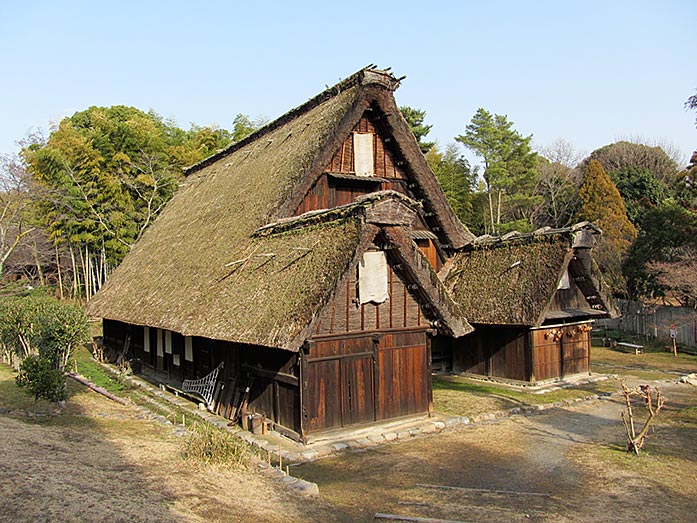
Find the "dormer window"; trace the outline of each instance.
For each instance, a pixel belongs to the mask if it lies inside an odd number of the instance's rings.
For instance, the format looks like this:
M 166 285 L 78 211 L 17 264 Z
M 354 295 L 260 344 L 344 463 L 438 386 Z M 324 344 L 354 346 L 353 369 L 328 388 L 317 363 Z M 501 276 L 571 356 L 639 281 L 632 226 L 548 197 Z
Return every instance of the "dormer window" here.
M 357 176 L 375 176 L 374 153 L 374 133 L 353 133 L 353 140 L 354 166 L 354 171 Z

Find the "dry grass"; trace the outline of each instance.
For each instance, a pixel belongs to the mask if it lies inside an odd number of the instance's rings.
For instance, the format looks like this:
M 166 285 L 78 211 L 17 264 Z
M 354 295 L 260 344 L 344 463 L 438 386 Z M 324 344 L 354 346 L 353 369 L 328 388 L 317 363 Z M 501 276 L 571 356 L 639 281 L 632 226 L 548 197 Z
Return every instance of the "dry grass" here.
M 220 521 L 291 522 L 351 521 L 320 500 L 309 503 L 302 498 L 295 498 L 281 485 L 256 473 L 253 469 L 220 463 L 211 466 L 201 463 L 193 467 L 182 456 L 186 438 L 175 434 L 171 427 L 146 419 L 137 407 L 124 407 L 74 383 L 70 383 L 71 395 L 62 413 L 33 418 L 24 414 L 0 415 L 0 466 L 3 476 L 0 482 L 0 522 L 20 523 L 42 521 L 83 522 L 216 522 Z M 12 370 L 0 364 L 0 405 L 16 410 L 23 400 L 21 391 L 5 394 L 15 388 Z

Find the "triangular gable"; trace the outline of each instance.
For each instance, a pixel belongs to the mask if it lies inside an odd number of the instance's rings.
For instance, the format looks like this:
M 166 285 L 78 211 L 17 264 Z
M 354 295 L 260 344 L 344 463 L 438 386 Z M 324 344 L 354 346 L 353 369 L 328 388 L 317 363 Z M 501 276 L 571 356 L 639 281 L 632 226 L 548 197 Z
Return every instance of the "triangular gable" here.
M 602 277 L 593 268 L 588 236 L 591 232 L 587 223 L 562 229 L 543 229 L 527 234 L 513 233 L 504 238 L 480 237 L 464 251 L 457 254 L 443 273 L 446 285 L 471 323 L 539 326 L 548 319 L 575 317 L 605 317 L 615 313 L 611 298 L 603 291 Z M 578 310 L 560 308 L 560 296 L 565 292 L 559 289 L 559 283 L 567 269 L 573 281 L 569 295 L 578 291 Z M 579 235 L 584 230 L 589 234 Z
M 386 184 L 387 180 L 403 178 L 407 195 L 424 203 L 422 217 L 428 228 L 440 238 L 443 246 L 450 249 L 461 248 L 475 238 L 453 213 L 439 184 L 428 166 L 415 138 L 397 105 L 392 94 L 398 83 L 390 84 L 387 89 L 383 83 L 376 84 L 372 82 L 376 75 L 385 74 L 378 71 L 363 71 L 366 75 L 363 80 L 365 87 L 362 91 L 363 96 L 337 129 L 337 133 L 317 163 L 317 169 L 307 173 L 285 205 L 279 209 L 279 215 L 287 216 L 323 206 L 321 203 L 313 203 L 312 191 L 323 177 L 348 180 L 353 172 L 354 183 L 366 186 L 365 191 L 376 190 L 364 184 L 382 182 L 382 189 L 400 189 L 393 185 Z M 380 157 L 375 166 L 375 178 L 356 173 L 352 158 L 355 134 L 373 133 L 378 137 L 373 152 Z M 304 203 L 309 199 L 310 206 Z
M 315 314 L 314 319 L 298 335 L 289 347 L 294 347 L 311 335 L 319 336 L 352 333 L 389 328 L 420 327 L 437 329 L 441 332 L 457 336 L 464 335 L 472 330 L 456 304 L 452 300 L 428 261 L 411 239 L 411 224 L 414 220 L 419 205 L 396 192 L 382 192 L 363 197 L 353 204 L 330 210 L 311 212 L 296 218 L 285 219 L 260 229 L 259 234 L 283 234 L 321 221 L 336 222 L 358 212 L 362 217 L 361 238 L 356 244 L 356 250 L 342 277 L 338 280 L 323 308 Z M 380 303 L 361 304 L 357 278 L 357 270 L 366 253 L 381 252 L 385 254 L 390 273 L 390 290 L 388 299 Z
M 371 105 L 380 108 L 408 167 L 424 189 L 423 204 L 436 210 L 444 233 L 454 246 L 466 243 L 469 234 L 450 211 L 442 191 L 428 168 L 415 140 L 394 101 L 392 93 L 400 81 L 388 73 L 371 69 L 364 69 L 266 126 L 250 136 L 187 170 L 185 183 L 112 275 L 107 283 L 88 304 L 89 313 L 96 316 L 198 336 L 227 340 L 253 340 L 255 327 L 242 337 L 240 329 L 256 320 L 234 316 L 230 303 L 236 303 L 236 287 L 228 284 L 229 264 L 250 255 L 259 240 L 252 237 L 254 231 L 275 220 L 290 217 L 312 182 L 325 168 L 332 155 Z M 291 336 L 290 332 L 264 338 L 263 343 L 276 343 Z

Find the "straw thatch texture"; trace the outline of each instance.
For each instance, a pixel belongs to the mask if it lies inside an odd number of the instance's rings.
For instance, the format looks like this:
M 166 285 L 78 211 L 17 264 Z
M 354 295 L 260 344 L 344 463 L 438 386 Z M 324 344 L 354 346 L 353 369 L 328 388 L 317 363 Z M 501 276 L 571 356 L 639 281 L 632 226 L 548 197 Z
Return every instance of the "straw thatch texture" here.
M 355 103 L 360 90 L 358 85 L 346 90 L 288 121 L 228 155 L 193 173 L 116 271 L 107 284 L 91 301 L 88 308 L 90 314 L 135 324 L 153 326 L 186 334 L 233 341 L 248 340 L 244 325 L 258 322 L 251 303 L 245 302 L 253 309 L 245 311 L 234 305 L 241 297 L 241 278 L 225 278 L 232 268 L 225 265 L 248 256 L 258 244 L 251 236 L 256 229 L 267 223 L 301 177 L 311 168 L 320 150 L 332 137 L 341 120 Z M 263 340 L 275 344 L 285 337 L 270 332 Z M 314 282 L 327 276 L 320 271 Z M 339 246 L 331 240 L 327 245 L 334 249 Z M 315 256 L 332 254 L 323 250 Z M 275 297 L 267 295 L 266 299 L 273 303 Z M 309 247 L 304 239 L 302 247 Z
M 506 241 L 475 247 L 470 250 L 456 254 L 445 281 L 446 285 L 470 322 L 477 323 L 523 325 L 538 325 L 543 312 L 556 290 L 560 277 L 568 262 L 571 245 L 570 237 L 563 235 L 548 235 L 535 237 L 531 236 L 522 241 Z

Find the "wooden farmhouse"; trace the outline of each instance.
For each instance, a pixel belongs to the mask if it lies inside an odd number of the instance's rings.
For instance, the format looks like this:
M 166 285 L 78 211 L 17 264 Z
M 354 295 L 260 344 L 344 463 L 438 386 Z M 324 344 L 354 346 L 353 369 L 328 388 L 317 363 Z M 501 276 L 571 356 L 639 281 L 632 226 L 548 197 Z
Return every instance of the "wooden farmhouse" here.
M 432 411 L 430 342 L 437 335 L 458 338 L 473 330 L 436 274 L 455 250 L 465 247 L 475 237 L 456 219 L 392 96 L 400 81 L 387 72 L 368 67 L 269 124 L 252 135 L 187 170 L 184 184 L 89 305 L 89 313 L 103 318 L 104 344 L 117 348 L 127 347 L 141 363 L 142 372 L 179 387 L 183 380 L 203 378 L 218 368 L 217 412 L 230 417 L 240 390 L 249 387 L 248 409 L 271 420 L 279 431 L 302 441 L 315 432 Z
M 539 382 L 590 373 L 591 324 L 594 319 L 618 316 L 618 312 L 607 290 L 591 254 L 593 237 L 601 231 L 587 221 L 561 229 L 543 228 L 532 233 L 522 234 L 514 232 L 501 237 L 481 236 L 457 253 L 441 274 L 447 288 L 475 329 L 473 333 L 462 338 L 438 337 L 436 349 L 453 371 L 528 382 Z

